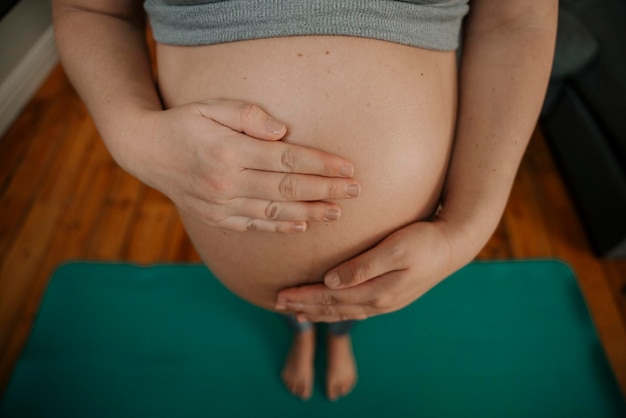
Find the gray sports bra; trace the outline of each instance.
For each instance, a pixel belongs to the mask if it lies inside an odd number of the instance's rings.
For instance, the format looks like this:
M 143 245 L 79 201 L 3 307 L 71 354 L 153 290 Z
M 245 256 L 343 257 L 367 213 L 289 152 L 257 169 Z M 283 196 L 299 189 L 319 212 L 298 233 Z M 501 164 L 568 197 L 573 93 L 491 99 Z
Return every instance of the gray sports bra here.
M 428 49 L 443 50 L 453 50 L 457 48 L 461 21 L 468 11 L 467 0 L 423 0 L 405 1 L 383 0 L 218 0 L 208 1 L 186 0 L 145 0 L 144 7 L 150 19 L 154 37 L 158 42 L 177 45 L 205 45 L 251 39 L 287 36 L 312 35 L 339 35 L 363 37 L 384 40 Z

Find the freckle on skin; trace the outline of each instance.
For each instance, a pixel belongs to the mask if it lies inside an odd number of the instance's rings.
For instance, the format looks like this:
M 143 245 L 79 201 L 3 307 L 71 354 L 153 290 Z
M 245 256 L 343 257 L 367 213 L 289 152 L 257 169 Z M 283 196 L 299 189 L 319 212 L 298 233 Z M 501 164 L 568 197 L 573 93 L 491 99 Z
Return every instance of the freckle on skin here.
M 424 76 L 424 73 L 422 71 L 421 76 Z
M 299 57 L 303 57 L 303 54 L 301 53 L 297 53 L 298 58 Z
M 326 51 L 325 54 L 328 55 L 330 54 L 330 51 Z

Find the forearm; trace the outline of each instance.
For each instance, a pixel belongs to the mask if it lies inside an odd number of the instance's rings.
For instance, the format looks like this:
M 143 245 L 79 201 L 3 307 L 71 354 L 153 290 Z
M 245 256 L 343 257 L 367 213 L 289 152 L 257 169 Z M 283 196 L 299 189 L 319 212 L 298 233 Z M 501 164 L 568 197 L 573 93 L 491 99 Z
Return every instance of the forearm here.
M 141 2 L 126 2 L 123 7 L 106 6 L 103 2 L 96 2 L 98 10 L 90 9 L 82 6 L 81 2 L 71 2 L 55 1 L 53 5 L 55 34 L 61 60 L 70 79 L 88 108 L 104 141 L 115 159 L 129 171 L 129 164 L 124 158 L 132 147 L 141 145 L 132 143 L 131 127 L 142 112 L 161 109 L 161 105 L 152 77 L 148 50 L 146 43 Z
M 437 218 L 452 226 L 451 245 L 456 259 L 468 262 L 483 247 L 497 225 L 502 214 L 521 159 L 537 120 L 549 76 L 555 40 L 557 1 L 542 0 L 522 11 L 513 10 L 510 15 L 498 16 L 493 4 L 478 2 L 468 18 L 464 40 L 459 83 L 459 109 L 455 139 L 450 165 L 442 199 L 442 208 Z

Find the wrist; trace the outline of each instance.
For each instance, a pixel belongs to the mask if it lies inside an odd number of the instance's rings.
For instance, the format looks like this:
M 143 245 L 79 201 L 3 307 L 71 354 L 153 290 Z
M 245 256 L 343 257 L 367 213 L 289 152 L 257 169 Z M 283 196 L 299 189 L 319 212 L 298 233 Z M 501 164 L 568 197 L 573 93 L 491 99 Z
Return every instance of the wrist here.
M 497 226 L 499 217 L 493 217 L 487 214 L 481 219 L 469 219 L 447 213 L 442 209 L 435 218 L 433 223 L 438 226 L 440 230 L 447 240 L 450 253 L 450 258 L 455 265 L 451 266 L 455 271 L 472 261 L 487 243 Z
M 151 148 L 148 143 L 153 135 L 151 117 L 162 111 L 159 109 L 152 109 L 136 107 L 131 108 L 129 107 L 119 112 L 117 117 L 112 117 L 108 120 L 104 122 L 105 128 L 101 129 L 102 137 L 112 157 L 120 167 L 130 174 L 138 178 L 143 181 L 141 173 L 142 169 L 143 161 L 150 158 L 148 154 Z

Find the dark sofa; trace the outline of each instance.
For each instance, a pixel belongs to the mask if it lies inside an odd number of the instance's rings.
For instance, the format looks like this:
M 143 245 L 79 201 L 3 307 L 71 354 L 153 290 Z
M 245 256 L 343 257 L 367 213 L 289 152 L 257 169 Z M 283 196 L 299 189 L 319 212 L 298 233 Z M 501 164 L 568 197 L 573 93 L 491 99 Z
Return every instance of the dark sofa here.
M 554 68 L 541 117 L 541 122 L 549 145 L 557 162 L 584 224 L 592 247 L 599 256 L 607 257 L 626 258 L 626 0 L 561 0 L 557 46 Z

